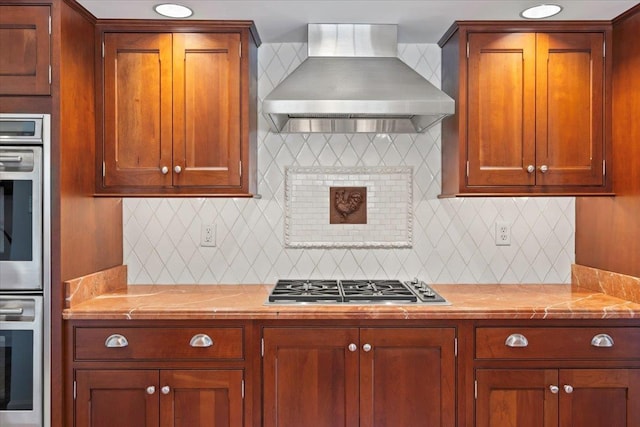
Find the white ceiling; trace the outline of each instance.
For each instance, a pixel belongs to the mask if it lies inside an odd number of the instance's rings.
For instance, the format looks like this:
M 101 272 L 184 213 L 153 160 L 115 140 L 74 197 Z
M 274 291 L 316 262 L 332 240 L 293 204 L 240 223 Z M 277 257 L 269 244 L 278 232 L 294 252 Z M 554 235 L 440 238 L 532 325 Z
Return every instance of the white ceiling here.
M 380 0 L 358 1 L 352 0 L 77 0 L 98 18 L 114 18 L 163 19 L 151 9 L 155 4 L 174 1 L 194 9 L 194 14 L 190 19 L 233 20 L 253 20 L 263 42 L 306 42 L 306 23 L 371 23 L 398 24 L 398 39 L 404 43 L 435 43 L 455 20 L 520 20 L 519 12 L 524 8 L 545 2 L 533 0 L 401 0 L 394 1 Z M 551 2 L 562 5 L 565 10 L 549 20 L 610 20 L 634 6 L 638 1 L 616 0 L 560 0 Z

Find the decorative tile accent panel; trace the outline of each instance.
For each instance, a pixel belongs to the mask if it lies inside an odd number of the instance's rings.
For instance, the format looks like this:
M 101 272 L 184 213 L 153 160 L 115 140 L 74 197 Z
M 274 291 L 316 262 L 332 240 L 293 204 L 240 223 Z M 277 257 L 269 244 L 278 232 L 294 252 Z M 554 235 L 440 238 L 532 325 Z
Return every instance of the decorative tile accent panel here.
M 409 167 L 368 167 L 364 168 L 344 167 L 296 167 L 285 169 L 285 247 L 300 248 L 411 248 L 412 208 L 412 181 L 413 169 Z M 367 191 L 366 206 L 351 206 L 348 200 L 343 200 L 345 217 L 347 213 L 364 208 L 367 212 L 367 224 L 331 224 L 330 217 L 331 203 L 336 202 L 330 199 L 330 188 L 335 186 L 366 187 Z
M 259 113 L 258 144 L 258 190 L 263 199 L 127 198 L 123 199 L 124 255 L 131 284 L 275 283 L 278 278 L 419 278 L 432 283 L 570 283 L 570 266 L 574 261 L 575 198 L 571 197 L 473 198 L 437 199 L 441 185 L 440 125 L 436 125 L 423 134 L 415 135 L 311 134 L 273 134 L 263 116 Z M 289 167 L 352 167 L 413 166 L 413 247 L 402 249 L 320 249 L 284 248 L 285 169 Z M 279 82 L 306 58 L 306 45 L 302 43 L 262 44 L 259 50 L 258 91 L 259 103 Z M 399 57 L 435 85 L 440 86 L 440 48 L 435 44 L 400 44 Z M 495 246 L 495 221 L 511 222 L 511 246 Z M 202 223 L 216 224 L 216 247 L 199 247 Z
M 573 286 L 584 288 L 637 303 L 640 303 L 640 278 L 577 264 L 572 264 L 572 275 L 571 282 Z

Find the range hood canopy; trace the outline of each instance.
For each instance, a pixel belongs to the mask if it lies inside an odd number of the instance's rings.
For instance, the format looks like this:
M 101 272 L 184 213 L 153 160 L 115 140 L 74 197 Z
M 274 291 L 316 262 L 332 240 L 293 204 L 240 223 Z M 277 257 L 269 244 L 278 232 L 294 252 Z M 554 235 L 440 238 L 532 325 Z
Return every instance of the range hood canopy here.
M 423 132 L 446 116 L 454 113 L 455 101 L 433 85 L 397 57 L 397 25 L 342 24 L 308 24 L 308 58 L 276 87 L 263 101 L 262 110 L 273 131 L 285 133 L 416 133 Z

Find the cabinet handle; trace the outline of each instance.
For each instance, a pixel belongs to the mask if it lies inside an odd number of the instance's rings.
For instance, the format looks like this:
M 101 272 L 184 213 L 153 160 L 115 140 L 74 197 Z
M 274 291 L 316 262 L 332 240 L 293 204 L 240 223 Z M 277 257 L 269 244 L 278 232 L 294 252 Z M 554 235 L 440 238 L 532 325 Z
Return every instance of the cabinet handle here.
M 591 345 L 595 347 L 613 347 L 614 343 L 613 339 L 610 335 L 606 334 L 598 334 L 593 337 L 591 341 Z
M 105 341 L 105 346 L 108 348 L 123 348 L 128 346 L 128 341 L 125 336 L 118 334 L 111 334 Z
M 363 349 L 366 353 L 367 352 L 371 351 L 372 347 L 369 343 L 363 345 Z
M 552 394 L 557 394 L 559 391 L 559 387 L 556 385 L 550 385 L 549 388 Z
M 196 334 L 191 338 L 190 343 L 189 343 L 191 347 L 210 347 L 214 345 L 213 341 L 208 335 L 204 334 Z
M 155 390 L 155 386 L 148 386 L 146 389 L 146 393 L 150 395 L 152 395 L 154 394 L 156 389 Z
M 563 387 L 565 392 L 568 394 L 571 394 L 573 391 L 574 390 L 572 386 L 570 385 L 564 385 Z
M 548 170 L 549 169 L 547 165 L 542 165 L 541 167 L 540 165 L 540 170 L 542 173 L 546 173 Z
M 526 170 L 527 170 L 528 173 L 533 173 L 535 171 L 535 167 L 532 165 L 528 165 Z
M 161 169 L 162 174 L 166 175 L 167 173 L 168 175 L 169 168 L 167 166 L 163 166 Z
M 348 350 L 352 352 L 355 352 L 357 349 L 357 345 L 354 343 L 352 343 L 348 345 Z
M 161 388 L 161 393 L 165 395 L 169 394 L 171 390 L 170 387 L 171 386 L 166 385 Z
M 515 348 L 518 347 L 527 347 L 528 345 L 528 340 L 524 335 L 520 334 L 510 334 L 505 341 L 505 345 L 509 347 Z
M 180 174 L 182 170 L 181 166 L 178 165 L 174 167 L 174 170 L 176 174 Z

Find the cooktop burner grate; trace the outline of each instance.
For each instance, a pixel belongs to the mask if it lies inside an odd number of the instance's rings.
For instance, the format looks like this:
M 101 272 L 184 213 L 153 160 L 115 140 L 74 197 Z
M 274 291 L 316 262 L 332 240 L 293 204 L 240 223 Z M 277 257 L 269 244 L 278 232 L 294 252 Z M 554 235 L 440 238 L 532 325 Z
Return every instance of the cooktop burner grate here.
M 342 301 L 343 297 L 341 290 L 336 280 L 279 280 L 269 297 L 269 302 L 280 302 L 284 301 L 303 302 L 338 302 Z
M 397 280 L 345 280 L 341 282 L 346 302 L 355 301 L 368 301 L 372 300 L 395 301 L 401 301 L 416 302 L 418 297 L 401 282 Z

